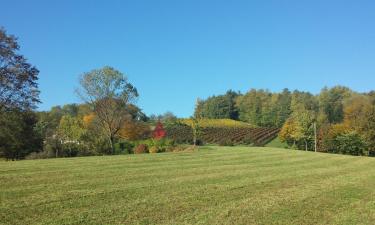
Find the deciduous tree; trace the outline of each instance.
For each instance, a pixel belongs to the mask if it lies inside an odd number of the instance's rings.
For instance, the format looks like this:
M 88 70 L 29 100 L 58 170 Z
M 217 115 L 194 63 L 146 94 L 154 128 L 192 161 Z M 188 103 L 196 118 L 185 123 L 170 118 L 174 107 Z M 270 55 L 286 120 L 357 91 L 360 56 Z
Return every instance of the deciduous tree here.
M 39 97 L 38 83 L 37 83 L 39 71 L 35 67 L 28 63 L 24 56 L 18 54 L 19 46 L 15 37 L 6 33 L 4 29 L 0 28 L 0 110 L 18 109 L 19 110 L 29 110 L 35 108 L 36 104 L 40 102 Z
M 112 149 L 112 153 L 115 154 L 115 148 L 114 144 L 119 132 L 125 121 L 129 118 L 129 114 L 127 110 L 130 104 L 136 100 L 138 96 L 137 89 L 132 84 L 128 82 L 127 77 L 120 72 L 111 67 L 104 67 L 104 68 L 91 71 L 82 75 L 80 78 L 80 89 L 76 90 L 79 95 L 86 103 L 90 105 L 95 113 Z

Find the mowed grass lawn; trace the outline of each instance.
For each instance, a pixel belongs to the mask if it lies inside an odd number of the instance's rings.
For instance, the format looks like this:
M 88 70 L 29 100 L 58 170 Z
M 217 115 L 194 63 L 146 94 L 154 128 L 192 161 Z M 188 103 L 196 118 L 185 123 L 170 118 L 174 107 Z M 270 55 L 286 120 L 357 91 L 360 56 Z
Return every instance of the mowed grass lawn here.
M 341 224 L 375 224 L 375 159 L 270 148 L 230 147 L 203 147 L 199 151 L 191 153 L 173 153 L 57 159 L 10 162 L 0 162 L 0 223 L 5 224 Z

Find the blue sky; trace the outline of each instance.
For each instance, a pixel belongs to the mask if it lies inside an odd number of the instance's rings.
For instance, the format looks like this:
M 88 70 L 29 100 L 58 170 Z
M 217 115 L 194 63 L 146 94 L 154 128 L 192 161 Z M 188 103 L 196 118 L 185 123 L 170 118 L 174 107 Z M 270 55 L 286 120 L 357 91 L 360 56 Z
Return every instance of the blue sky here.
M 186 117 L 192 115 L 196 98 L 205 98 L 211 95 L 224 93 L 228 89 L 239 90 L 244 92 L 252 88 L 262 88 L 277 92 L 283 88 L 298 89 L 317 93 L 323 86 L 344 85 L 358 91 L 367 91 L 375 88 L 375 1 L 317 0 L 306 1 L 300 0 L 290 1 L 286 0 L 232 1 L 209 0 L 89 1 L 37 1 L 1 0 L 0 24 L 10 33 L 18 36 L 22 53 L 40 70 L 41 110 L 45 110 L 54 105 L 79 102 L 73 91 L 78 85 L 77 79 L 78 75 L 93 69 L 109 65 L 127 74 L 129 81 L 137 87 L 140 93 L 138 104 L 147 114 L 171 111 L 179 116 Z

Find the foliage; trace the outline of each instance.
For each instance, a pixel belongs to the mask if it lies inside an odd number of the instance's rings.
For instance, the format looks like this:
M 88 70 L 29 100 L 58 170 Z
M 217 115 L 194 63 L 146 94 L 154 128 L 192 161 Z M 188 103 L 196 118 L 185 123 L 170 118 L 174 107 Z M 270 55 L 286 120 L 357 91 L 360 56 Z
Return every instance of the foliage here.
M 238 110 L 235 104 L 235 100 L 239 94 L 231 90 L 229 90 L 225 95 L 213 96 L 203 101 L 198 99 L 197 102 L 194 117 L 199 119 L 203 118 L 212 119 L 238 119 Z
M 294 112 L 291 116 L 286 122 L 282 128 L 280 132 L 279 137 L 281 141 L 289 144 L 289 146 L 294 146 L 300 149 L 303 148 L 307 151 L 308 149 L 312 149 L 311 145 L 312 145 L 314 135 L 313 124 L 315 121 L 315 116 L 313 112 L 305 109 L 301 108 Z
M 86 131 L 83 126 L 83 122 L 79 119 L 77 117 L 67 116 L 63 116 L 60 121 L 60 123 L 57 129 L 57 134 L 61 143 L 64 152 L 63 156 L 68 156 L 70 157 L 79 155 L 79 152 L 83 152 L 86 147 L 84 141 L 83 143 L 83 138 L 86 133 Z
M 160 122 L 159 121 L 156 125 L 156 126 L 153 132 L 153 138 L 159 140 L 165 137 L 166 136 L 166 132 L 164 128 L 162 123 Z
M 0 111 L 7 110 L 31 110 L 35 108 L 37 103 L 39 103 L 39 92 L 37 83 L 39 71 L 29 63 L 27 61 L 22 55 L 18 54 L 19 46 L 15 37 L 11 35 L 8 35 L 4 29 L 0 28 Z
M 37 152 L 42 150 L 42 138 L 40 134 L 36 128 L 37 121 L 37 117 L 34 112 L 30 111 L 26 111 L 12 110 L 13 111 L 1 112 L 0 110 L 0 156 L 10 160 L 15 160 L 22 159 L 28 154 L 32 152 Z
M 361 133 L 362 135 L 365 139 L 368 145 L 369 155 L 371 156 L 375 156 L 375 105 L 373 102 L 372 105 L 367 107 L 366 108 L 364 114 L 364 119 L 365 123 L 363 125 Z
M 240 120 L 244 121 L 257 126 L 263 126 L 269 122 L 266 118 L 268 116 L 266 110 L 269 110 L 269 104 L 271 100 L 271 95 L 268 91 L 262 90 L 257 90 L 253 89 L 244 95 L 237 98 L 237 106 L 239 110 L 239 116 Z
M 162 122 L 164 124 L 171 124 L 175 123 L 178 119 L 176 115 L 175 115 L 171 112 L 165 112 L 165 113 L 160 115 L 156 115 L 152 114 L 149 118 L 150 121 L 155 123 L 160 122 Z
M 117 142 L 115 146 L 116 150 L 116 154 L 132 154 L 134 153 L 133 150 L 135 146 L 136 145 L 132 142 L 124 140 Z
M 236 100 L 239 111 L 239 119 L 241 120 L 257 126 L 274 127 L 281 127 L 287 119 L 291 113 L 291 109 L 292 95 L 288 89 L 284 89 L 281 93 L 272 93 L 265 90 L 260 90 L 252 89 L 243 95 L 238 97 Z M 294 92 L 293 95 L 297 95 Z
M 158 153 L 159 152 L 159 148 L 157 146 L 153 146 L 149 148 L 149 153 Z
M 289 118 L 285 123 L 281 129 L 281 130 L 279 134 L 279 138 L 281 142 L 286 143 L 290 146 L 295 145 L 296 142 L 295 133 L 297 133 L 297 127 L 298 125 L 294 118 Z
M 339 86 L 337 86 L 330 89 L 326 88 L 324 88 L 321 92 L 319 96 L 319 106 L 320 108 L 327 116 L 329 123 L 339 123 L 343 121 L 344 117 L 344 101 L 352 95 L 352 91 L 349 89 L 345 87 Z
M 341 134 L 336 137 L 335 141 L 336 145 L 337 143 L 335 152 L 338 152 L 342 154 L 359 155 L 364 155 L 366 150 L 366 144 L 365 142 L 359 134 L 354 131 L 350 132 Z
M 145 144 L 140 144 L 136 146 L 133 151 L 135 155 L 136 154 L 141 154 L 148 153 L 148 146 Z
M 192 118 L 191 129 L 192 127 L 193 137 L 193 144 L 194 146 L 198 145 L 200 136 L 201 136 L 202 130 L 201 126 L 200 125 L 199 120 L 195 118 Z
M 105 67 L 101 69 L 93 70 L 80 76 L 80 83 L 81 87 L 77 92 L 82 99 L 88 104 L 90 105 L 95 113 L 99 123 L 110 144 L 113 155 L 115 150 L 114 146 L 115 142 L 115 138 L 117 138 L 123 124 L 130 117 L 128 109 L 129 105 L 139 96 L 137 90 L 127 79 L 122 73 L 110 67 Z
M 328 152 L 344 154 L 357 155 L 362 155 L 366 154 L 367 145 L 365 141 L 361 135 L 347 125 L 348 124 L 341 124 L 331 125 L 328 129 L 327 136 L 324 140 L 324 149 Z
M 17 40 L 14 36 L 8 35 L 4 29 L 0 27 L 0 157 L 13 160 L 24 158 L 28 154 L 32 152 L 40 151 L 42 147 L 42 140 L 40 131 L 37 127 L 37 117 L 32 110 L 36 108 L 36 104 L 39 103 L 39 92 L 37 83 L 39 71 L 29 63 L 23 56 L 18 53 L 19 47 Z
M 150 137 L 151 130 L 149 125 L 143 122 L 138 121 L 134 120 L 129 120 L 125 121 L 119 132 L 119 137 L 126 140 L 133 141 L 142 139 L 146 139 Z

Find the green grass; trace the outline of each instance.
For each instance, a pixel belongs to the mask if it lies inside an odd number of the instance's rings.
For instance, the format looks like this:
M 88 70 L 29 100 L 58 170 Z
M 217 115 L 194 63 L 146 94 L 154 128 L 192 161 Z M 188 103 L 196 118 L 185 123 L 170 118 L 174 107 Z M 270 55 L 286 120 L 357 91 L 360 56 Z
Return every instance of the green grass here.
M 287 144 L 282 142 L 281 141 L 279 138 L 280 137 L 277 137 L 265 145 L 265 147 L 278 148 L 289 148 Z
M 5 224 L 341 224 L 372 224 L 375 220 L 375 159 L 270 148 L 228 147 L 204 147 L 197 152 L 189 153 L 171 153 L 148 155 L 139 155 L 96 157 L 8 162 L 0 162 L 0 223 Z

